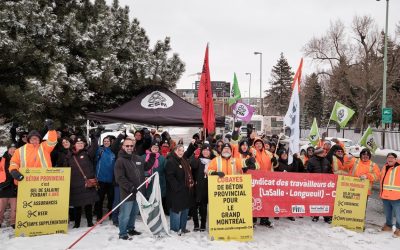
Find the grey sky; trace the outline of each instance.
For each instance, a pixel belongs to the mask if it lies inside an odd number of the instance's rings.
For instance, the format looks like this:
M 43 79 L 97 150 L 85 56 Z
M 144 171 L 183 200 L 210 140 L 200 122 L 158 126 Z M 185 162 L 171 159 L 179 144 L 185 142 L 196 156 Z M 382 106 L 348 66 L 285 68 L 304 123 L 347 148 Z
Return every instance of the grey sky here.
M 369 15 L 375 19 L 379 29 L 384 29 L 386 1 L 366 0 L 258 0 L 204 0 L 200 1 L 180 0 L 120 0 L 121 5 L 130 7 L 130 15 L 138 18 L 153 44 L 158 40 L 163 39 L 167 36 L 171 37 L 171 45 L 174 52 L 178 53 L 186 65 L 186 70 L 177 85 L 178 88 L 190 88 L 198 76 L 189 76 L 201 71 L 206 45 L 209 41 L 209 55 L 211 80 L 233 81 L 233 72 L 236 72 L 243 97 L 248 96 L 249 78 L 244 72 L 252 72 L 252 96 L 259 96 L 259 77 L 260 73 L 259 56 L 254 55 L 253 51 L 259 51 L 263 53 L 263 90 L 267 89 L 272 67 L 276 63 L 282 51 L 295 72 L 302 55 L 302 47 L 314 36 L 319 36 L 325 33 L 329 26 L 331 20 L 341 19 L 348 26 L 355 15 Z M 400 0 L 389 0 L 389 34 L 394 36 L 395 27 L 400 21 Z M 310 60 L 305 59 L 303 71 L 311 72 Z

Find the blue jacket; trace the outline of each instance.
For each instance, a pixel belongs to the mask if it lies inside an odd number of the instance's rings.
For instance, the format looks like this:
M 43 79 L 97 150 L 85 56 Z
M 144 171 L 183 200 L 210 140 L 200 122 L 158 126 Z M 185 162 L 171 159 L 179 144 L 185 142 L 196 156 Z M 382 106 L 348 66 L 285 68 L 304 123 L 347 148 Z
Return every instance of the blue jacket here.
M 99 147 L 96 153 L 96 170 L 95 174 L 98 181 L 104 182 L 107 183 L 113 183 L 114 170 L 115 162 L 116 158 L 110 147 L 104 148 L 106 147 L 102 146 L 100 147 Z

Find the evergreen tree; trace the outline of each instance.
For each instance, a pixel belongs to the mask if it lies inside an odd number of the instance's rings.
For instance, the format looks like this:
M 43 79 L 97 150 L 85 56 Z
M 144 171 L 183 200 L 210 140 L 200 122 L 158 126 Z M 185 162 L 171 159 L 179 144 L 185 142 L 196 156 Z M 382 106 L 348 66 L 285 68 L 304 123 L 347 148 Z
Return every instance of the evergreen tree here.
M 314 73 L 307 77 L 306 76 L 304 87 L 302 88 L 301 95 L 304 101 L 304 106 L 302 110 L 302 116 L 304 116 L 305 122 L 307 124 L 311 124 L 315 116 L 319 125 L 323 118 L 323 111 L 324 101 L 323 97 L 322 88 L 318 80 L 318 76 Z
M 184 71 L 184 64 L 176 53 L 170 56 L 171 46 L 169 37 L 157 42 L 153 49 L 149 45 L 149 39 L 137 19 L 129 20 L 129 8 L 119 6 L 119 1 L 115 0 L 109 7 L 104 0 L 75 0 L 71 1 L 51 0 L 22 0 L 18 1 L 0 1 L 0 8 L 0 75 L 0 118 L 5 118 L 5 121 L 15 121 L 30 127 L 38 127 L 47 116 L 56 120 L 57 124 L 80 125 L 88 112 L 102 111 L 113 108 L 127 101 L 146 85 L 152 84 L 173 88 Z
M 270 81 L 271 88 L 266 91 L 266 95 L 265 99 L 266 107 L 265 113 L 269 115 L 285 115 L 290 101 L 291 92 L 291 85 L 293 81 L 294 72 L 292 72 L 291 68 L 288 63 L 286 58 L 284 56 L 282 52 L 278 61 L 276 65 L 272 68 L 271 75 L 272 79 Z

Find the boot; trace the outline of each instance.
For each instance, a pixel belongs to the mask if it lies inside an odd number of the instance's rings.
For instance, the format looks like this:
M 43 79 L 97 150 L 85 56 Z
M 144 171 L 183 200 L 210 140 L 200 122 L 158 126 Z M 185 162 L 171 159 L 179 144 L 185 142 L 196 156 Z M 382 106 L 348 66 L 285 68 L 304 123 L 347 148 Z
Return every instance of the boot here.
M 201 221 L 200 232 L 204 232 L 206 229 L 206 221 L 201 220 L 203 221 Z
M 193 231 L 196 232 L 200 230 L 199 226 L 199 222 L 197 218 L 197 220 L 194 218 L 193 217 L 194 227 Z
M 396 229 L 393 235 L 393 237 L 397 238 L 400 237 L 400 229 Z
M 91 205 L 86 205 L 85 208 L 85 214 L 87 221 L 87 225 L 88 227 L 92 227 L 94 225 L 93 222 L 92 207 Z
M 75 210 L 74 213 L 74 224 L 73 228 L 79 228 L 80 226 L 81 219 L 82 207 L 75 207 L 74 210 Z
M 270 221 L 268 217 L 264 217 L 266 218 L 261 218 L 260 221 L 260 225 L 262 225 L 270 228 L 272 227 L 272 223 Z
M 314 216 L 312 219 L 313 222 L 318 222 L 319 218 L 318 216 Z
M 392 227 L 387 225 L 388 224 L 384 224 L 384 225 L 381 229 L 382 231 L 387 232 L 392 232 Z
M 295 221 L 295 218 L 293 217 L 288 217 L 289 220 L 294 221 Z

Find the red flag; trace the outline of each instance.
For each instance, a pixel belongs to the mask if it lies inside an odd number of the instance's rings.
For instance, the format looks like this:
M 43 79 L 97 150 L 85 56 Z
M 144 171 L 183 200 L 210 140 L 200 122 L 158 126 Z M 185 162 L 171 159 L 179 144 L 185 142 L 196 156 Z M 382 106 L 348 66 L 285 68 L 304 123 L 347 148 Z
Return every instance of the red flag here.
M 303 58 L 301 58 L 300 64 L 298 68 L 294 77 L 294 78 L 291 88 L 293 89 L 295 85 L 295 82 L 298 81 L 298 90 L 300 93 L 300 84 L 302 72 Z
M 208 132 L 213 132 L 215 129 L 215 118 L 213 101 L 213 97 L 211 85 L 209 66 L 208 57 L 208 46 L 207 44 L 203 66 L 198 93 L 198 101 L 202 109 L 202 118 L 205 130 L 206 128 Z

